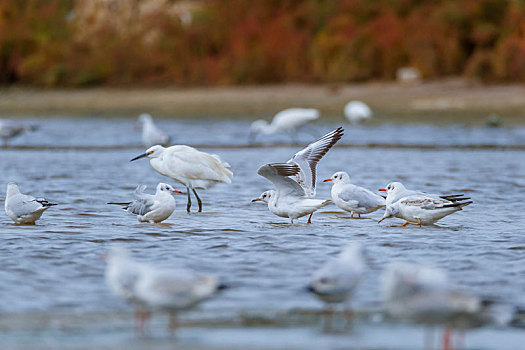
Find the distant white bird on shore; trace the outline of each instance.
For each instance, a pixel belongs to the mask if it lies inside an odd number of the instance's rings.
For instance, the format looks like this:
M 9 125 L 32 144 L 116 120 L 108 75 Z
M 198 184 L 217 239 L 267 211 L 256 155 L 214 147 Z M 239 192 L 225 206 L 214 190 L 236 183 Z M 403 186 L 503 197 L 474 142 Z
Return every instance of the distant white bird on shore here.
M 150 147 L 157 144 L 164 145 L 168 145 L 170 141 L 170 137 L 158 128 L 154 123 L 151 114 L 142 113 L 139 117 L 136 123 L 142 127 L 142 144 L 146 147 Z
M 317 109 L 309 108 L 290 108 L 278 112 L 273 118 L 271 124 L 264 120 L 257 120 L 252 123 L 250 129 L 250 138 L 253 139 L 260 133 L 267 135 L 283 132 L 287 133 L 295 140 L 298 129 L 308 123 L 319 118 L 319 112 Z
M 360 101 L 351 101 L 345 105 L 344 109 L 344 113 L 349 122 L 353 124 L 358 124 L 364 121 L 371 119 L 373 114 L 372 111 L 368 105 Z
M 207 189 L 218 183 L 231 183 L 233 173 L 229 170 L 230 166 L 227 162 L 222 161 L 218 155 L 205 153 L 185 145 L 176 145 L 166 148 L 160 145 L 155 145 L 146 150 L 146 152 L 132 159 L 132 161 L 145 157 L 150 158 L 150 164 L 159 174 L 169 177 L 187 187 L 187 212 L 190 212 L 191 205 L 190 190 L 192 190 L 198 202 L 199 212 L 202 212 L 202 203 L 195 189 Z
M 189 270 L 181 268 L 162 268 L 144 263 L 136 262 L 124 248 L 110 250 L 107 261 L 106 278 L 107 284 L 114 293 L 126 301 L 134 303 L 136 308 L 135 319 L 142 331 L 152 311 L 167 311 L 170 316 L 170 328 L 174 329 L 176 325 L 176 314 L 181 311 L 189 309 L 209 298 L 225 287 L 219 283 L 218 277 L 207 275 L 201 275 Z
M 324 182 L 332 182 L 333 184 L 331 192 L 332 201 L 340 208 L 351 213 L 351 218 L 356 212 L 360 218 L 361 214 L 365 214 L 373 212 L 385 206 L 385 199 L 382 197 L 365 188 L 351 184 L 349 175 L 345 172 L 341 171 L 342 172 L 337 172 L 330 178 L 324 180 Z
M 155 195 L 143 193 L 147 186 L 140 185 L 135 189 L 134 196 L 135 199 L 131 202 L 109 202 L 108 204 L 122 205 L 124 210 L 137 216 L 139 222 L 158 223 L 164 221 L 172 214 L 176 206 L 176 202 L 171 193 L 182 193 L 179 191 L 174 189 L 170 184 L 160 183 L 157 186 Z
M 17 184 L 11 181 L 7 186 L 7 192 L 5 202 L 5 212 L 16 224 L 34 224 L 48 208 L 57 204 L 48 202 L 45 198 L 36 198 L 30 195 L 26 195 L 21 193 Z
M 324 302 L 329 303 L 343 303 L 349 301 L 361 279 L 365 268 L 365 263 L 361 245 L 357 243 L 350 243 L 336 257 L 329 260 L 317 270 L 314 273 L 308 286 L 308 290 L 313 293 Z
M 385 219 L 395 217 L 406 220 L 402 227 L 410 224 L 415 225 L 429 225 L 433 224 L 442 218 L 460 210 L 464 207 L 472 203 L 472 201 L 468 201 L 468 197 L 463 198 L 459 197 L 449 200 L 421 195 L 413 195 L 404 197 L 390 205 L 387 205 L 383 216 L 379 222 L 381 222 Z
M 23 125 L 10 120 L 0 119 L 0 137 L 2 140 L 2 146 L 7 148 L 9 139 L 10 139 L 19 135 L 26 131 L 34 131 L 38 129 L 38 126 L 32 125 Z
M 276 188 L 275 191 L 266 191 L 260 197 L 251 201 L 264 201 L 268 203 L 268 207 L 271 212 L 276 215 L 282 217 L 290 218 L 292 225 L 294 219 L 310 214 L 308 221 L 310 224 L 313 212 L 331 202 L 330 200 L 323 200 L 308 198 L 315 196 L 316 176 L 316 166 L 319 161 L 343 135 L 344 128 L 340 127 L 335 130 L 325 135 L 302 150 L 298 152 L 286 163 L 272 163 L 261 166 L 258 170 L 258 174 L 266 178 L 274 184 Z

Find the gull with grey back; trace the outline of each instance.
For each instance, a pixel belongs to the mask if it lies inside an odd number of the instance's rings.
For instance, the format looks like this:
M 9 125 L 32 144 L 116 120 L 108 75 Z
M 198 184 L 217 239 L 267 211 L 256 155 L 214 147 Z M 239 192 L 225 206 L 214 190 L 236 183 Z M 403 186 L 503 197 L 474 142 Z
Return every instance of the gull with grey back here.
M 44 211 L 57 204 L 50 202 L 43 198 L 36 198 L 30 195 L 22 194 L 19 189 L 18 185 L 11 181 L 7 186 L 7 192 L 5 202 L 5 210 L 7 215 L 17 224 L 34 224 L 40 218 Z
M 266 178 L 275 185 L 275 191 L 265 191 L 260 197 L 251 201 L 264 201 L 268 203 L 268 207 L 271 212 L 277 216 L 289 218 L 292 224 L 294 219 L 310 214 L 308 221 L 309 224 L 314 211 L 332 202 L 329 200 L 324 200 L 309 198 L 315 196 L 316 178 L 316 166 L 320 159 L 340 140 L 344 133 L 344 129 L 341 126 L 325 135 L 298 152 L 287 163 L 272 163 L 264 165 L 259 168 L 257 173 Z

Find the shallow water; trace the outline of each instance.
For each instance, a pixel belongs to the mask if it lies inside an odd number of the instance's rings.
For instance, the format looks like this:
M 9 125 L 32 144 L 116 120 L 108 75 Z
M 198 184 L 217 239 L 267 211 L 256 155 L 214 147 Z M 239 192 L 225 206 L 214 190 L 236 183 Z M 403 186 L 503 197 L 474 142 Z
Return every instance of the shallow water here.
M 525 305 L 525 242 L 522 204 L 525 187 L 525 128 L 495 129 L 409 125 L 348 126 L 340 145 L 329 152 L 319 165 L 317 178 L 322 179 L 341 169 L 349 172 L 354 183 L 375 190 L 396 179 L 410 188 L 443 193 L 466 193 L 475 203 L 429 227 L 392 227 L 396 219 L 377 224 L 382 212 L 368 214 L 369 219 L 353 220 L 332 205 L 313 215 L 313 225 L 306 225 L 304 217 L 295 225 L 270 213 L 265 205 L 249 202 L 272 184 L 255 173 L 260 164 L 287 160 L 299 147 L 273 144 L 289 141 L 281 135 L 249 144 L 246 131 L 249 123 L 214 120 L 187 121 L 159 120 L 177 143 L 202 146 L 200 150 L 217 153 L 233 167 L 234 182 L 201 192 L 205 213 L 185 214 L 185 195 L 176 195 L 177 209 L 165 223 L 154 225 L 143 223 L 107 201 L 127 201 L 138 184 L 146 184 L 151 192 L 159 181 L 170 181 L 153 171 L 146 160 L 128 162 L 143 151 L 132 119 L 35 119 L 42 129 L 14 140 L 11 148 L 0 150 L 0 190 L 13 179 L 20 184 L 21 190 L 60 203 L 46 212 L 36 226 L 17 226 L 2 212 L 0 222 L 3 243 L 0 247 L 0 342 L 1 348 L 79 348 L 168 348 L 175 344 L 183 348 L 313 348 L 332 348 L 417 349 L 423 347 L 421 326 L 396 325 L 365 317 L 350 330 L 335 334 L 323 333 L 318 313 L 323 305 L 302 290 L 313 270 L 350 240 L 363 242 L 369 258 L 369 269 L 351 305 L 365 313 L 380 302 L 379 275 L 385 264 L 392 259 L 405 259 L 446 269 L 452 279 L 471 291 L 518 305 Z M 129 247 L 138 259 L 168 266 L 182 266 L 218 275 L 233 287 L 181 317 L 183 326 L 174 339 L 167 336 L 163 315 L 155 317 L 151 336 L 137 339 L 133 332 L 130 307 L 111 294 L 103 281 L 104 264 L 99 257 L 115 241 Z M 467 333 L 467 348 L 518 348 L 525 340 L 522 329 L 486 326 Z M 330 186 L 319 181 L 317 198 L 330 198 Z M 321 124 L 308 131 L 319 136 L 335 125 Z M 307 144 L 314 137 L 305 132 L 298 140 Z

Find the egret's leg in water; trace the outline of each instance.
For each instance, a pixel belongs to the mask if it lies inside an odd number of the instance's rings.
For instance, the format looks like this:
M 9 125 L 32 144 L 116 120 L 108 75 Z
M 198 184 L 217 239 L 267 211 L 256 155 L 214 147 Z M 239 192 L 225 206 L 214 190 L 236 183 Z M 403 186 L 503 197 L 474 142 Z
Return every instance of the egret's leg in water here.
M 199 208 L 198 212 L 202 212 L 202 204 L 201 200 L 197 194 L 196 190 L 194 189 L 192 189 L 195 196 L 197 200 Z
M 191 204 L 190 189 L 191 188 L 187 187 L 187 211 L 189 214 L 191 206 Z

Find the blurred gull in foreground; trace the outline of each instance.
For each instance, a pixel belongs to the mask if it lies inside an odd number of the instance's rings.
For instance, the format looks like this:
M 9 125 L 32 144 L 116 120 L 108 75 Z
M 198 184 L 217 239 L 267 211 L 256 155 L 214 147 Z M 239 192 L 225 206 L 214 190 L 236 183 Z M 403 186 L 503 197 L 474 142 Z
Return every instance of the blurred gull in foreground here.
M 170 141 L 170 137 L 158 128 L 154 123 L 151 115 L 143 113 L 139 117 L 136 123 L 142 127 L 142 144 L 146 147 L 150 147 L 157 144 L 164 145 L 168 145 Z
M 134 196 L 135 199 L 131 202 L 108 202 L 108 204 L 122 205 L 124 210 L 130 213 L 137 215 L 138 221 L 142 222 L 157 223 L 161 222 L 168 218 L 173 212 L 176 206 L 176 202 L 171 193 L 182 193 L 179 191 L 174 189 L 170 184 L 160 183 L 157 186 L 155 195 L 152 195 L 144 193 L 146 186 L 140 185 L 135 189 Z
M 332 201 L 340 208 L 351 213 L 352 219 L 355 213 L 357 213 L 360 219 L 361 215 L 373 212 L 385 206 L 385 199 L 367 189 L 351 184 L 349 175 L 345 172 L 341 172 L 337 172 L 330 178 L 324 180 L 324 182 L 332 182 L 333 184 L 331 192 Z
M 368 105 L 360 101 L 351 101 L 346 104 L 344 108 L 344 112 L 345 116 L 350 123 L 354 124 L 358 124 L 368 120 L 372 118 L 372 111 Z
M 348 308 L 347 304 L 351 298 L 362 277 L 365 267 L 365 262 L 363 257 L 361 244 L 356 243 L 352 243 L 347 245 L 339 255 L 329 260 L 316 271 L 314 273 L 307 289 L 330 306 L 337 303 L 343 303 Z M 348 315 L 352 313 L 347 309 Z
M 218 155 L 205 153 L 185 145 L 176 145 L 166 148 L 160 145 L 155 145 L 146 150 L 146 152 L 130 160 L 133 161 L 145 157 L 150 158 L 150 164 L 159 174 L 169 177 L 187 187 L 187 212 L 190 212 L 191 204 L 190 189 L 192 190 L 197 200 L 200 213 L 202 210 L 202 203 L 195 189 L 207 189 L 218 183 L 230 183 L 234 173 L 229 170 L 230 166 L 227 162 L 222 161 Z
M 413 263 L 401 262 L 393 262 L 388 265 L 381 277 L 382 294 L 386 312 L 392 317 L 429 325 L 435 324 L 445 326 L 447 330 L 444 335 L 444 348 L 450 349 L 450 333 L 448 329 L 455 328 L 463 329 L 475 326 L 485 322 L 487 317 L 484 313 L 487 309 L 487 303 L 471 293 L 461 290 L 450 283 L 447 277 L 443 271 Z
M 7 186 L 7 192 L 5 202 L 5 212 L 16 224 L 34 224 L 49 207 L 56 205 L 55 203 L 51 203 L 43 198 L 36 198 L 30 195 L 26 195 L 21 193 L 17 184 L 11 181 Z
M 38 126 L 30 125 L 23 125 L 10 120 L 0 119 L 0 137 L 2 140 L 2 147 L 8 147 L 8 140 L 21 134 L 26 131 L 34 131 L 38 129 Z
M 278 112 L 273 118 L 271 124 L 264 120 L 257 120 L 252 123 L 250 129 L 250 138 L 253 139 L 260 133 L 267 135 L 283 132 L 288 133 L 295 140 L 299 128 L 308 123 L 319 118 L 319 112 L 317 109 L 309 108 L 290 108 Z
M 135 261 L 123 247 L 116 250 L 111 250 L 108 257 L 108 263 L 106 273 L 106 280 L 108 285 L 115 294 L 127 301 L 135 303 L 137 310 L 134 317 L 139 320 L 140 329 L 143 329 L 152 311 L 167 311 L 170 317 L 169 329 L 174 330 L 177 325 L 176 317 L 178 312 L 192 308 L 202 301 L 210 298 L 223 288 L 217 277 L 208 275 L 200 275 L 186 269 L 178 268 L 163 268 Z
M 274 184 L 276 188 L 275 191 L 266 191 L 260 197 L 251 201 L 264 201 L 268 203 L 269 210 L 274 214 L 281 217 L 290 218 L 292 225 L 294 219 L 310 214 L 308 221 L 310 224 L 313 212 L 331 202 L 330 200 L 323 200 L 308 198 L 315 196 L 316 176 L 316 166 L 319 161 L 335 144 L 343 135 L 344 128 L 340 127 L 335 130 L 327 134 L 297 153 L 286 163 L 273 163 L 264 165 L 259 168 L 258 174 L 266 178 Z

